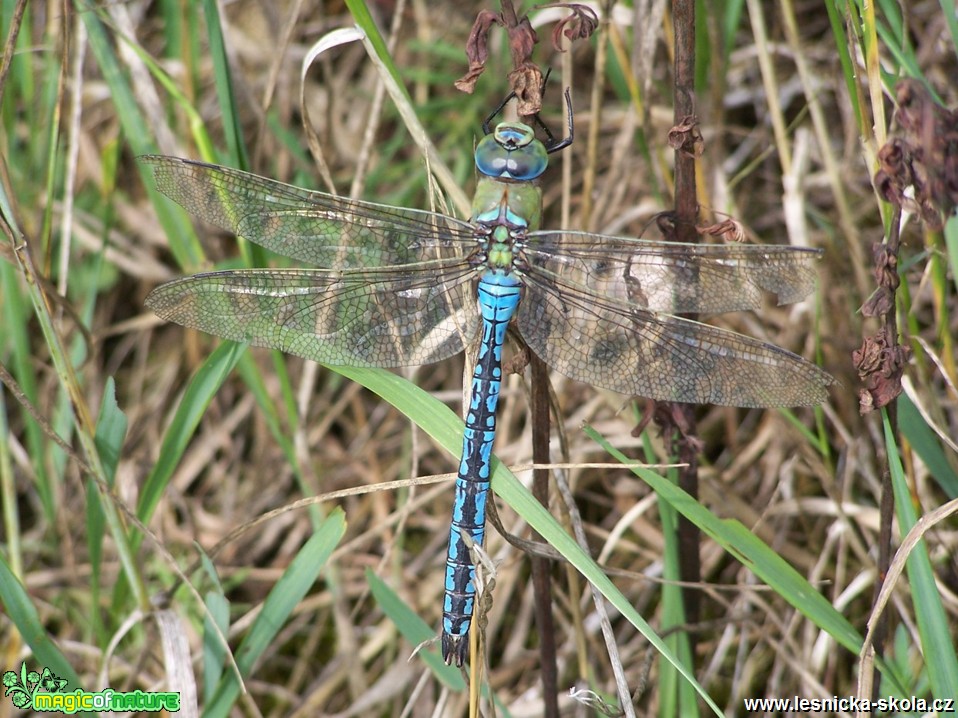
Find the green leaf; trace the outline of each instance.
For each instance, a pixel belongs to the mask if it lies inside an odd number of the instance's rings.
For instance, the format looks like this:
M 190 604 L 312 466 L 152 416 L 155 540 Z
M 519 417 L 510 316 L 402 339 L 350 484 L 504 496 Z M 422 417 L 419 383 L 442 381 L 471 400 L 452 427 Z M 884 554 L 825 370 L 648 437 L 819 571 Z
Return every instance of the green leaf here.
M 761 579 L 800 612 L 825 631 L 840 644 L 857 655 L 864 640 L 847 619 L 802 576 L 774 551 L 737 520 L 718 518 L 690 495 L 671 482 L 646 468 L 634 466 L 630 470 L 649 485 L 656 493 Z M 584 430 L 616 459 L 624 462 L 628 459 L 590 427 Z M 897 676 L 891 675 L 898 687 L 904 685 Z M 877 661 L 878 667 L 887 670 L 889 666 Z
M 191 438 L 211 401 L 246 349 L 246 345 L 230 342 L 222 342 L 201 366 L 191 381 L 171 423 L 164 435 L 157 461 L 145 482 L 137 508 L 137 515 L 143 523 L 148 523 Z
M 0 602 L 6 615 L 32 650 L 34 659 L 60 677 L 67 680 L 67 690 L 71 691 L 83 688 L 77 675 L 66 658 L 49 635 L 28 593 L 23 585 L 11 570 L 5 559 L 4 555 L 0 552 Z M 89 712 L 81 715 L 91 715 Z
M 392 621 L 409 644 L 416 647 L 431 639 L 436 638 L 436 634 L 394 591 L 369 569 L 366 569 L 366 577 L 373 596 L 379 606 Z M 450 689 L 459 692 L 464 691 L 466 686 L 461 673 L 457 668 L 445 664 L 437 649 L 423 647 L 417 654 L 430 668 L 439 680 Z
M 938 697 L 958 697 L 958 660 L 952 640 L 951 627 L 944 609 L 924 540 L 919 540 L 907 558 L 906 565 L 921 645 L 931 684 L 931 695 Z M 882 414 L 886 448 L 894 493 L 896 510 L 901 536 L 907 535 L 917 521 L 912 495 L 909 489 L 887 413 L 883 408 Z
M 902 436 L 907 439 L 916 453 L 920 456 L 934 479 L 945 493 L 951 498 L 958 498 L 958 476 L 950 465 L 938 439 L 911 400 L 905 393 L 898 397 L 899 425 Z
M 248 633 L 242 642 L 236 654 L 236 662 L 243 676 L 248 676 L 262 656 L 271 646 L 293 611 L 315 582 L 345 531 L 345 520 L 342 510 L 337 508 L 330 513 L 318 530 L 303 546 L 270 592 Z M 240 692 L 240 687 L 234 672 L 227 672 L 203 714 L 209 718 L 227 716 Z

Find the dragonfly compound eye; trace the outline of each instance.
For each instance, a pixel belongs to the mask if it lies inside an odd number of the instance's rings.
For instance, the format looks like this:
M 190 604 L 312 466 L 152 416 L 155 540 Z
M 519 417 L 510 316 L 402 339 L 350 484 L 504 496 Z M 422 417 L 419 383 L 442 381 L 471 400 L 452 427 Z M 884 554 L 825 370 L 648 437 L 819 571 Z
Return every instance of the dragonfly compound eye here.
M 491 177 L 528 181 L 539 177 L 546 169 L 548 162 L 547 152 L 543 144 L 535 138 L 532 129 L 520 123 L 501 123 L 492 134 L 485 136 L 478 144 L 475 155 L 476 166 L 481 173 Z

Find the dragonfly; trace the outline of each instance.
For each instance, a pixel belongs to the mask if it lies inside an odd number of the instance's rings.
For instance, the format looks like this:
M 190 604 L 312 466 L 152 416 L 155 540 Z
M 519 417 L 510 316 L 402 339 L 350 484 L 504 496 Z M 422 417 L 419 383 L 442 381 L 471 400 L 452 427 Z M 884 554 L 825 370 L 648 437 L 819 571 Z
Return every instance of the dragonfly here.
M 571 108 L 567 138 L 539 140 L 530 124 L 503 121 L 485 133 L 474 151 L 478 181 L 469 220 L 417 209 L 396 207 L 308 190 L 230 168 L 169 156 L 144 156 L 141 161 L 152 168 L 157 188 L 194 216 L 313 268 L 216 271 L 181 278 L 155 288 L 145 302 L 161 318 L 230 340 L 276 349 L 330 366 L 397 367 L 434 363 L 470 349 L 476 351 L 446 557 L 441 646 L 444 661 L 462 666 L 467 658 L 469 630 L 476 602 L 475 567 L 469 545 L 482 546 L 506 332 L 512 323 L 529 349 L 566 377 L 612 391 L 664 401 L 749 407 L 806 407 L 825 401 L 832 376 L 798 355 L 762 341 L 680 316 L 759 309 L 769 293 L 782 304 L 797 301 L 813 291 L 819 250 L 786 246 L 692 244 L 540 228 L 542 197 L 538 182 L 548 166 L 548 155 L 572 142 Z

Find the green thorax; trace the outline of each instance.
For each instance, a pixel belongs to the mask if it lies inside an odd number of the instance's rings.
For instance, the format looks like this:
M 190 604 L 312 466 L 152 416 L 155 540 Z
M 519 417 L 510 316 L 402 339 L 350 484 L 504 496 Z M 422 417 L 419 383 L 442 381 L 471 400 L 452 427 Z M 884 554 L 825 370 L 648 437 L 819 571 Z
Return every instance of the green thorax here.
M 481 176 L 478 182 L 472 205 L 472 221 L 479 223 L 516 225 L 523 226 L 530 232 L 539 228 L 541 217 L 541 204 L 542 200 L 541 189 L 535 184 L 529 181 L 507 181 Z

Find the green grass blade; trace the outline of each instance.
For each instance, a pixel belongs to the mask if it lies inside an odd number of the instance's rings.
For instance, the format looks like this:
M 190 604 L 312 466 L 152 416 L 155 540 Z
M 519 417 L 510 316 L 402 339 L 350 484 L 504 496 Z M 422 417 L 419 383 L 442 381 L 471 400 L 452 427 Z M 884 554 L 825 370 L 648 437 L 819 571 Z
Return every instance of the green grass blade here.
M 692 656 L 687 632 L 681 628 L 687 624 L 683 599 L 683 589 L 678 583 L 681 579 L 680 568 L 677 513 L 661 496 L 658 501 L 664 539 L 663 572 L 661 631 L 668 634 L 665 640 L 690 673 L 694 673 L 695 663 Z M 693 717 L 699 715 L 696 698 L 687 682 L 679 680 L 679 674 L 669 663 L 663 663 L 659 673 L 660 716 L 679 715 Z M 675 483 L 678 479 L 673 469 L 669 480 Z
M 958 697 L 958 659 L 951 637 L 951 628 L 944 609 L 924 540 L 920 540 L 906 560 L 906 567 L 913 600 L 922 650 L 931 685 L 931 694 L 935 697 Z M 886 448 L 894 493 L 900 534 L 904 536 L 911 530 L 917 521 L 912 495 L 909 489 L 887 413 L 883 409 L 882 414 Z
M 834 638 L 838 643 L 857 655 L 864 639 L 847 620 L 802 576 L 774 551 L 737 520 L 718 518 L 682 489 L 648 469 L 632 466 L 631 470 L 672 506 L 761 579 L 800 612 Z M 625 462 L 629 459 L 613 447 L 590 426 L 584 430 L 617 460 Z M 896 674 L 886 674 L 901 691 L 904 684 Z M 888 666 L 878 661 L 879 667 L 887 670 Z
M 824 4 L 826 9 L 833 37 L 835 41 L 830 47 L 834 47 L 842 69 L 842 75 L 847 93 L 847 97 L 851 104 L 852 111 L 861 134 L 865 134 L 870 131 L 863 115 L 857 68 L 851 54 L 851 49 L 847 40 L 846 31 L 841 10 L 837 7 L 838 3 L 831 0 L 827 0 Z
M 38 405 L 38 385 L 33 366 L 35 360 L 30 341 L 30 304 L 21 287 L 19 276 L 13 264 L 0 260 L 0 312 L 2 312 L 3 330 L 0 334 L 0 351 L 26 399 L 34 406 Z M 36 488 L 45 518 L 49 522 L 53 523 L 57 520 L 54 497 L 55 491 L 45 461 L 35 461 L 32 468 L 36 476 Z M 25 428 L 27 448 L 31 457 L 40 457 L 46 454 L 46 440 L 40 427 L 27 409 L 21 407 L 19 413 Z
M 115 382 L 113 378 L 109 377 L 105 386 L 97 422 L 95 441 L 107 480 L 112 486 L 116 469 L 119 462 L 128 425 L 127 417 L 120 409 L 116 401 Z
M 84 689 L 69 662 L 52 639 L 38 613 L 30 596 L 23 585 L 10 569 L 4 555 L 0 552 L 0 601 L 7 617 L 32 650 L 34 659 L 43 667 L 48 667 L 58 676 L 68 681 L 66 690 Z M 5 666 L 3 670 L 8 670 L 13 666 Z
M 117 60 L 110 37 L 96 12 L 83 7 L 79 14 L 87 29 L 90 48 L 110 89 L 110 98 L 116 108 L 120 123 L 134 153 L 140 155 L 155 152 L 156 148 L 151 139 L 152 135 L 136 102 L 132 89 Z M 204 257 L 191 225 L 184 211 L 172 208 L 169 202 L 159 200 L 160 195 L 153 187 L 151 174 L 146 168 L 139 166 L 140 175 L 152 199 L 159 220 L 168 236 L 181 239 L 170 247 L 182 266 L 197 266 Z
M 230 68 L 216 0 L 203 0 L 203 5 L 211 56 L 213 63 L 213 73 L 218 99 L 217 105 L 222 113 L 222 119 L 230 158 L 240 169 L 249 170 L 249 158 L 242 132 Z
M 935 481 L 950 498 L 958 498 L 958 475 L 949 463 L 938 439 L 907 395 L 903 394 L 898 398 L 899 424 L 901 433 L 925 464 Z
M 102 462 L 108 483 L 111 487 L 115 486 L 115 471 L 121 456 L 123 444 L 128 426 L 128 421 L 116 402 L 114 381 L 111 376 L 107 381 L 100 407 L 95 438 L 96 446 Z M 87 482 L 86 495 L 86 539 L 90 558 L 91 578 L 90 585 L 92 605 L 99 605 L 100 587 L 108 584 L 101 572 L 102 568 L 103 541 L 108 527 L 106 512 L 101 502 L 103 497 L 92 478 Z M 94 631 L 104 646 L 107 639 L 99 611 L 93 611 L 91 620 Z
M 396 84 L 405 95 L 408 102 L 412 105 L 412 101 L 407 92 L 398 69 L 395 64 L 383 38 L 366 5 L 362 0 L 346 0 L 346 5 L 356 23 L 366 35 L 373 47 L 377 56 Z
M 415 647 L 436 637 L 436 633 L 384 582 L 370 570 L 366 569 L 366 576 L 372 595 L 383 612 L 392 620 L 408 643 Z M 445 664 L 436 647 L 423 647 L 417 654 L 428 665 L 439 681 L 452 690 L 459 692 L 464 691 L 466 686 L 461 673 L 457 668 Z
M 876 23 L 876 30 L 882 42 L 882 46 L 904 71 L 903 75 L 919 78 L 923 77 L 920 63 L 917 57 L 901 13 L 903 8 L 896 3 L 889 0 L 879 0 L 878 6 L 881 10 L 881 18 L 883 22 Z M 890 85 L 897 79 L 897 76 L 887 78 Z M 929 85 L 929 89 L 934 93 L 934 88 Z
M 958 215 L 952 214 L 946 223 L 944 230 L 948 261 L 951 271 L 951 275 L 957 291 L 958 289 Z
M 232 342 L 222 342 L 211 354 L 198 370 L 191 381 L 163 438 L 158 460 L 144 483 L 137 509 L 137 516 L 143 523 L 148 523 L 168 483 L 177 467 L 196 428 L 217 391 L 245 352 L 246 346 Z
M 238 650 L 236 656 L 237 665 L 244 676 L 248 674 L 269 648 L 295 608 L 316 581 L 333 551 L 345 532 L 345 518 L 341 509 L 334 509 L 326 518 L 320 528 L 303 546 L 268 595 L 260 612 Z M 226 717 L 240 693 L 240 686 L 234 673 L 228 672 L 204 712 L 207 718 Z
M 942 10 L 942 15 L 947 25 L 952 42 L 952 49 L 955 55 L 958 55 L 958 15 L 956 15 L 954 6 L 951 0 L 938 0 Z
M 2 510 L 0 518 L 0 525 L 3 529 L 4 543 L 4 550 L 10 562 L 12 574 L 19 576 L 23 576 L 23 559 L 21 526 L 14 472 L 9 442 L 0 440 L 0 506 Z M 0 383 L 0 435 L 9 437 L 10 431 L 6 406 L 6 391 L 4 383 Z
M 269 430 L 281 449 L 286 459 L 300 477 L 301 472 L 291 436 L 283 429 L 277 409 L 277 405 L 271 397 L 264 380 L 263 372 L 248 352 L 239 361 L 237 371 L 253 395 Z M 282 353 L 275 351 L 270 353 L 273 358 L 274 375 L 280 382 L 285 394 L 289 383 L 289 377 Z M 295 403 L 291 406 L 286 401 L 285 406 L 291 422 L 297 422 Z M 299 485 L 304 488 L 302 480 Z
M 215 694 L 216 689 L 223 677 L 228 647 L 223 645 L 223 637 L 228 636 L 229 624 L 229 601 L 224 594 L 221 586 L 217 586 L 215 590 L 209 591 L 205 597 L 206 612 L 204 618 L 202 653 L 203 653 L 203 690 L 204 704 L 208 703 Z M 204 557 L 207 565 L 211 565 L 208 558 Z

